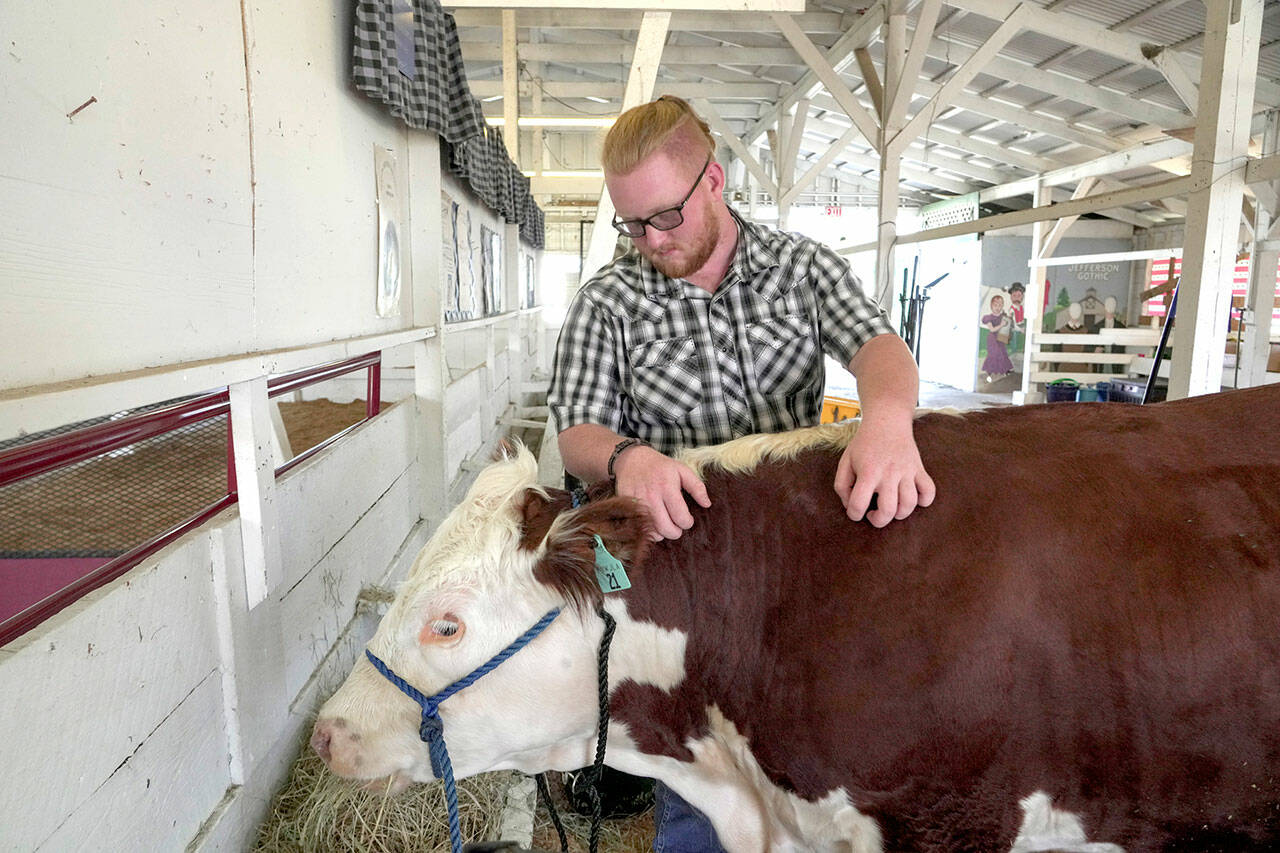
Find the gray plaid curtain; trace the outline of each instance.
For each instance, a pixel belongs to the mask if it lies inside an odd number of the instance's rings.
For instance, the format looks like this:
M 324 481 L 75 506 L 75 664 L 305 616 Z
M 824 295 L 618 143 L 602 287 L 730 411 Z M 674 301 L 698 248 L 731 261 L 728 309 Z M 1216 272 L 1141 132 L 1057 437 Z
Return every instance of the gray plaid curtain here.
M 544 215 L 528 193 L 529 182 L 506 152 L 502 131 L 486 126 L 480 104 L 470 93 L 453 16 L 444 11 L 437 0 L 409 0 L 403 10 L 393 10 L 393 0 L 357 0 L 353 46 L 353 81 L 357 89 L 372 98 L 386 104 L 390 112 L 411 127 L 434 131 L 442 140 L 442 165 L 470 187 L 485 205 L 508 222 L 519 223 L 521 238 L 536 248 L 544 248 Z M 413 50 L 400 51 L 404 58 L 412 57 L 412 77 L 401 72 L 397 49 L 395 14 L 412 15 Z

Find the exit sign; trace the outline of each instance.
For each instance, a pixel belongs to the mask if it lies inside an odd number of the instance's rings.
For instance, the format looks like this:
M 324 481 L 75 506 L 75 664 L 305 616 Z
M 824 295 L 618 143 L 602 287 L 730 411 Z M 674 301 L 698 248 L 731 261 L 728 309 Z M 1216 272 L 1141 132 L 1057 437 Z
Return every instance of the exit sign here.
M 826 205 L 824 213 L 828 216 L 842 216 L 842 206 L 838 205 Z

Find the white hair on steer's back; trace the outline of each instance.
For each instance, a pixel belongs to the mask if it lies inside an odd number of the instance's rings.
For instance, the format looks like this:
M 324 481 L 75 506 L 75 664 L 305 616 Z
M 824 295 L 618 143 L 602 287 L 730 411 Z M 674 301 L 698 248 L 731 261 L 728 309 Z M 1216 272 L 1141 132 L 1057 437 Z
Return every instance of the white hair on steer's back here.
M 795 458 L 801 453 L 813 449 L 843 451 L 858 430 L 861 418 L 852 420 L 801 428 L 786 432 L 771 434 L 754 434 L 740 437 L 721 444 L 680 450 L 676 457 L 700 475 L 713 467 L 731 473 L 749 473 L 765 461 L 783 461 Z M 933 412 L 957 416 L 964 414 L 960 410 L 948 407 L 940 409 L 917 409 L 914 416 L 919 417 Z
M 713 467 L 732 473 L 749 473 L 766 460 L 782 461 L 793 458 L 803 451 L 814 449 L 842 450 L 857 430 L 859 421 L 846 422 L 803 428 L 778 434 L 755 434 L 737 438 L 722 444 L 682 450 L 677 457 L 700 475 Z

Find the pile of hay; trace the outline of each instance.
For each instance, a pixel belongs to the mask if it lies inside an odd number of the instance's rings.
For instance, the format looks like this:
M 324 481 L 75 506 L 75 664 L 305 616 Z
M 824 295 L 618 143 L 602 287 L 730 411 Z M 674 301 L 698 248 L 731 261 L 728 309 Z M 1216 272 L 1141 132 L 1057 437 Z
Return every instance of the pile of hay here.
M 449 850 L 448 822 L 443 787 L 438 783 L 413 786 L 397 797 L 363 790 L 356 784 L 333 775 L 315 754 L 307 750 L 295 764 L 288 782 L 275 799 L 269 821 L 261 828 L 255 850 L 259 853 L 325 853 L 341 851 L 377 851 L 381 853 L 409 853 L 413 851 Z M 466 841 L 497 838 L 506 794 L 516 773 L 500 772 L 464 779 L 457 784 L 462 835 Z
M 598 849 L 607 853 L 649 853 L 652 849 L 654 834 L 653 813 L 648 812 L 638 817 L 606 820 L 601 823 Z M 588 852 L 589 818 L 561 811 L 560 815 L 568 836 L 570 853 L 584 853 Z M 557 834 L 544 806 L 540 803 L 536 818 L 533 839 L 533 847 L 538 850 L 559 851 L 560 846 Z
M 304 749 L 282 791 L 276 796 L 268 822 L 260 830 L 254 853 L 338 853 L 342 851 L 367 851 L 379 853 L 416 853 L 450 850 L 447 812 L 441 783 L 414 785 L 398 796 L 363 790 L 356 783 L 334 776 L 314 753 Z M 506 770 L 469 778 L 457 783 L 463 841 L 498 840 L 507 791 L 520 774 Z M 651 848 L 654 832 L 652 811 L 638 817 L 602 822 L 599 849 L 608 853 L 647 853 Z M 587 851 L 589 819 L 571 812 L 556 773 L 548 774 L 558 811 L 569 834 L 570 851 Z M 538 803 L 533 838 L 534 849 L 559 850 L 559 841 L 544 804 Z

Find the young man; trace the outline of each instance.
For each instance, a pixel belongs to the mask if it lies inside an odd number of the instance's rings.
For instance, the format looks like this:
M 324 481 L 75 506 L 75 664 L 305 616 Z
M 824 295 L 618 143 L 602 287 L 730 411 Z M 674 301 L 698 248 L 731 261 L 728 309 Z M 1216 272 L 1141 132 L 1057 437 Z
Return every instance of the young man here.
M 833 485 L 850 519 L 882 527 L 934 501 L 935 488 L 922 463 L 911 432 L 919 377 L 911 354 L 841 257 L 815 241 L 745 223 L 723 200 L 724 170 L 714 159 L 715 144 L 708 127 L 682 99 L 666 96 L 623 113 L 605 138 L 602 154 L 606 185 L 617 212 L 613 227 L 633 241 L 634 249 L 597 273 L 575 296 L 559 338 L 549 398 L 566 470 L 588 483 L 613 476 L 619 494 L 638 498 L 651 512 L 657 538 L 677 538 L 694 524 L 684 494 L 706 507 L 710 501 L 701 479 L 670 455 L 679 448 L 719 443 L 744 434 L 783 431 L 819 423 L 822 407 L 825 351 L 856 376 L 863 421 L 840 461 Z M 663 819 L 689 808 L 658 786 L 658 851 L 718 850 L 708 824 L 694 830 L 700 842 Z

